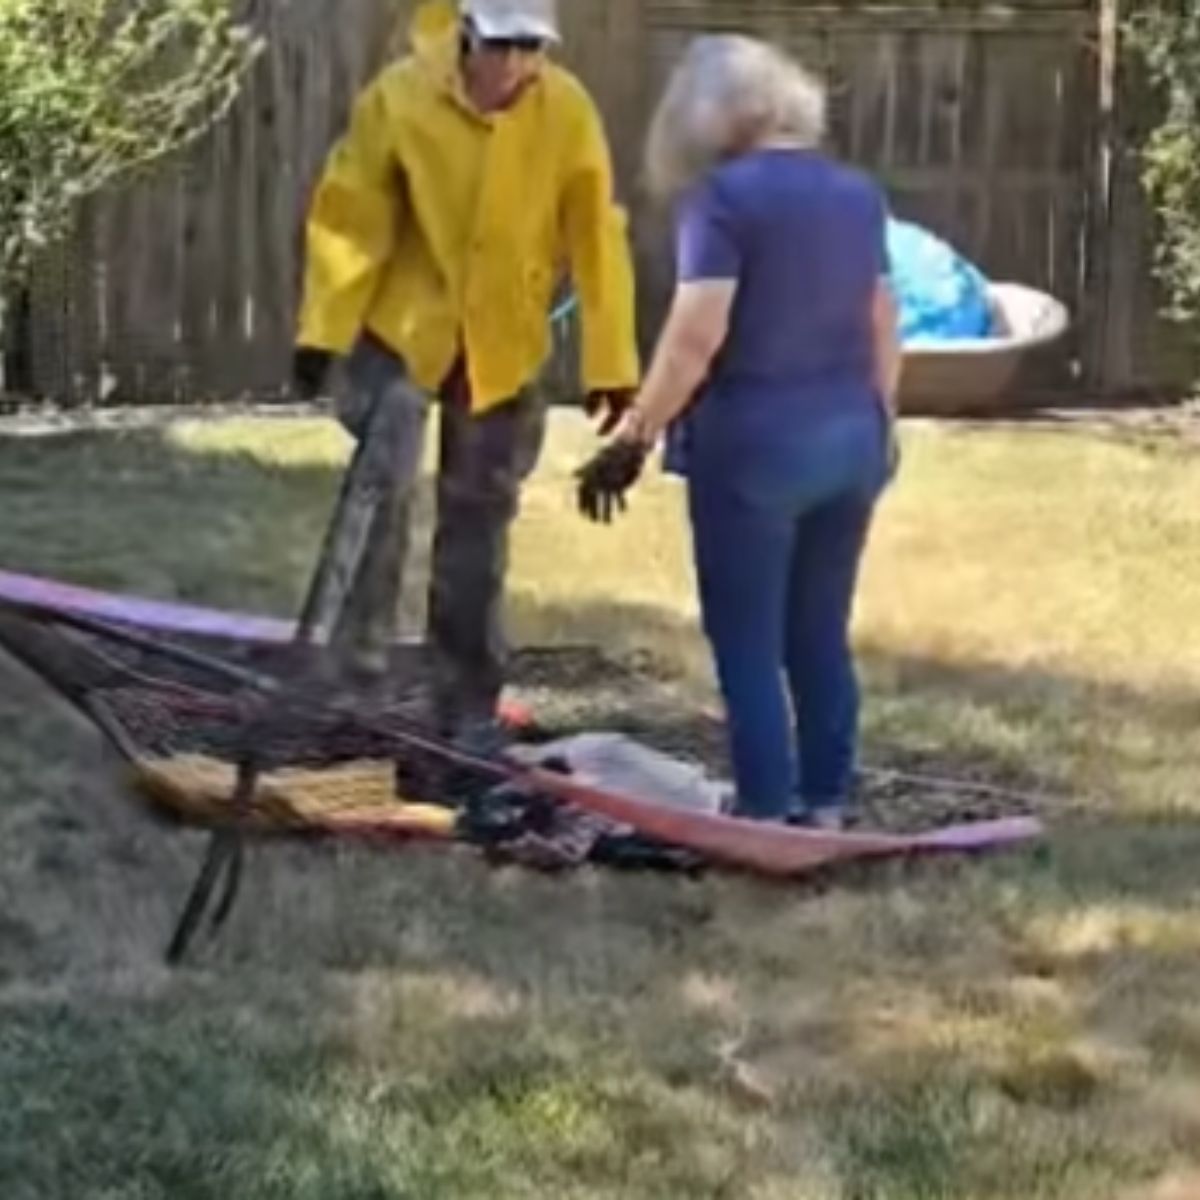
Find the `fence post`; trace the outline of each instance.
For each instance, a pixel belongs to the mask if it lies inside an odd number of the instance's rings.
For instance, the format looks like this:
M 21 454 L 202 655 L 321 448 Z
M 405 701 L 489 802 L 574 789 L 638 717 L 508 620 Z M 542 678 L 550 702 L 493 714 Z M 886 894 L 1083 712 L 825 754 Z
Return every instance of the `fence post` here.
M 1142 67 L 1125 49 L 1122 25 L 1133 6 L 1131 0 L 1100 0 L 1101 60 L 1095 216 L 1088 233 L 1089 294 L 1096 298 L 1088 320 L 1084 360 L 1086 385 L 1099 396 L 1133 398 L 1146 392 L 1158 396 L 1179 392 L 1186 385 L 1187 368 L 1168 322 L 1160 316 L 1160 297 L 1153 269 L 1155 218 L 1142 187 L 1140 153 L 1157 108 Z
M 1083 269 L 1085 274 L 1083 293 L 1085 304 L 1080 316 L 1082 326 L 1081 359 L 1083 382 L 1089 393 L 1104 393 L 1111 375 L 1108 341 L 1112 265 L 1113 199 L 1118 49 L 1119 45 L 1119 0 L 1098 0 L 1097 39 L 1096 110 L 1091 158 L 1092 172 Z

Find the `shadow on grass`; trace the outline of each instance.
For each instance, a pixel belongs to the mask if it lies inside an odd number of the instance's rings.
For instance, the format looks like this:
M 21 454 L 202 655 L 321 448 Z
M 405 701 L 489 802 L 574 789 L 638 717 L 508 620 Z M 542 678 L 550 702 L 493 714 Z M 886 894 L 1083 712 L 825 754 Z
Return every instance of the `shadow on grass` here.
M 278 1004 L 273 1022 L 238 1020 L 232 1006 L 214 995 L 210 1014 L 202 1013 L 202 996 L 182 989 L 158 1000 L 92 1010 L 28 1013 L 1 1038 L 0 1179 L 10 1200 L 100 1196 L 139 1200 L 236 1196 L 249 1200 L 382 1200 L 570 1195 L 591 1197 L 738 1196 L 770 1173 L 754 1163 L 736 1113 L 721 1111 L 698 1092 L 668 1087 L 610 1036 L 580 1042 L 578 1023 L 553 1027 L 553 1016 L 520 1006 L 504 1017 L 464 1016 L 453 1009 L 432 1017 L 428 1005 L 447 1002 L 446 988 L 416 981 L 377 996 L 371 1018 L 359 1017 L 357 1034 L 328 1017 L 338 1003 L 358 1004 L 354 988 L 319 985 L 298 1002 L 277 991 L 259 990 L 257 1001 Z M 372 1048 L 366 1029 L 383 1040 Z
M 330 465 L 277 467 L 245 456 L 202 456 L 182 451 L 157 430 L 119 433 L 81 433 L 41 439 L 0 438 L 0 494 L 4 495 L 5 519 L 0 528 L 0 561 L 8 568 L 113 590 L 136 590 L 160 598 L 286 611 L 296 607 L 336 489 L 336 469 Z

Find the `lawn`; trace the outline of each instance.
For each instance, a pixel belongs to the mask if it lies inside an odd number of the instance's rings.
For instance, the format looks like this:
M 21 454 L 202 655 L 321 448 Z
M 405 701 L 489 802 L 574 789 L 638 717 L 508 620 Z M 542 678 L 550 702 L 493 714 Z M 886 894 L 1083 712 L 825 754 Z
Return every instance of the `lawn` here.
M 985 861 L 904 864 L 787 887 L 714 874 L 698 880 L 585 872 L 560 880 L 486 868 L 472 854 L 281 846 L 257 854 L 232 928 L 178 974 L 161 966 L 162 945 L 203 843 L 149 821 L 121 792 L 97 739 L 16 668 L 0 663 L 0 1190 L 2 1200 L 380 1200 L 384 1198 L 725 1197 L 752 1200 L 1160 1200 L 1200 1196 L 1200 601 L 1200 453 L 1166 439 L 1122 440 L 1094 432 L 917 425 L 905 431 L 905 467 L 874 536 L 857 625 L 867 685 L 866 758 L 1004 781 L 1053 797 L 1045 847 Z M 0 439 L 0 565 L 105 587 L 287 614 L 297 606 L 334 493 L 346 443 L 327 422 L 242 418 L 150 430 Z M 661 479 L 639 494 L 625 523 L 603 531 L 582 525 L 569 508 L 569 473 L 590 442 L 584 424 L 558 419 L 514 547 L 512 622 L 518 642 L 597 644 L 616 657 L 653 654 L 691 709 L 712 703 L 704 649 L 696 631 L 679 492 Z

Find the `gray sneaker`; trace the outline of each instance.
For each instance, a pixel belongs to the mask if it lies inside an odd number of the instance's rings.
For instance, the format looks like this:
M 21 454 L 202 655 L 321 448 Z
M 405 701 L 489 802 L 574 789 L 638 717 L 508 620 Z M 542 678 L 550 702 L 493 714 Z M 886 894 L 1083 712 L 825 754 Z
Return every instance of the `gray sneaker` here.
M 812 810 L 807 814 L 810 827 L 814 829 L 826 832 L 841 832 L 846 829 L 848 822 L 847 810 L 842 806 L 827 806 Z
M 789 815 L 788 824 L 800 828 L 824 832 L 844 832 L 849 825 L 849 812 L 843 805 L 826 805 L 816 808 L 800 810 Z

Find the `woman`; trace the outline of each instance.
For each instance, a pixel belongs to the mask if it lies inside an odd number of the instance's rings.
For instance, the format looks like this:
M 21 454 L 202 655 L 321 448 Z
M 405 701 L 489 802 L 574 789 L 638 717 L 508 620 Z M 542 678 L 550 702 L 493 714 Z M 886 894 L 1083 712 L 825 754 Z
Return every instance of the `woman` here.
M 681 436 L 702 613 L 727 711 L 737 797 L 734 811 L 741 816 L 841 828 L 855 773 L 859 696 L 847 631 L 858 570 L 875 504 L 893 469 L 892 427 L 900 359 L 894 303 L 886 279 L 886 205 L 870 180 L 816 153 L 825 122 L 823 88 L 781 52 L 741 36 L 699 39 L 678 68 L 652 125 L 647 154 L 649 180 L 658 195 L 678 200 L 678 289 L 641 395 L 612 440 L 579 474 L 580 505 L 592 519 L 607 520 L 636 480 L 651 447 L 673 421 Z

